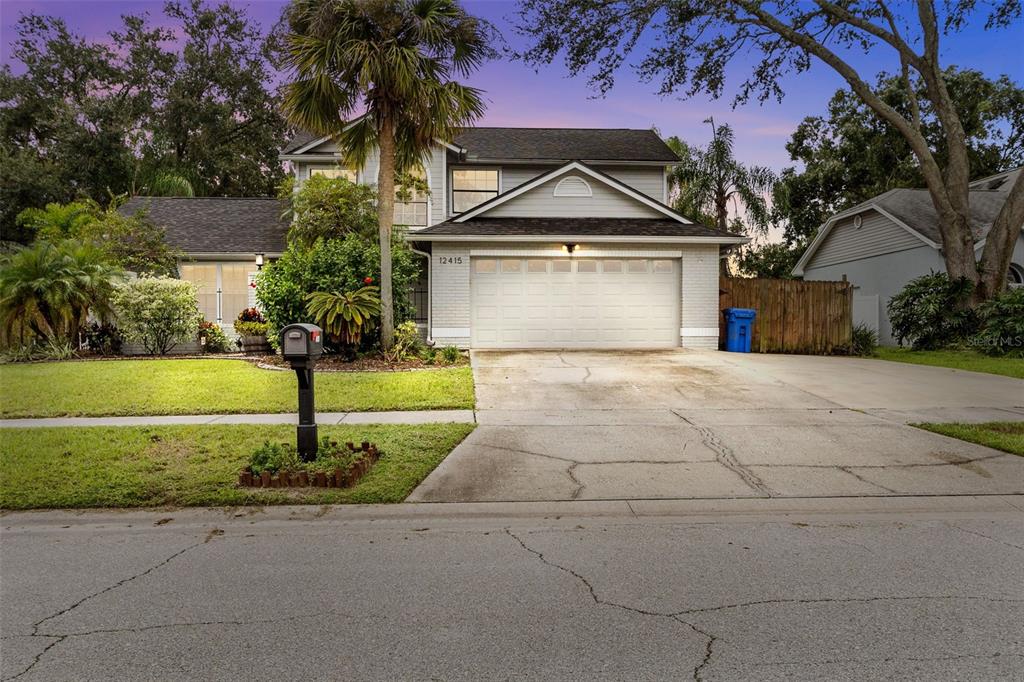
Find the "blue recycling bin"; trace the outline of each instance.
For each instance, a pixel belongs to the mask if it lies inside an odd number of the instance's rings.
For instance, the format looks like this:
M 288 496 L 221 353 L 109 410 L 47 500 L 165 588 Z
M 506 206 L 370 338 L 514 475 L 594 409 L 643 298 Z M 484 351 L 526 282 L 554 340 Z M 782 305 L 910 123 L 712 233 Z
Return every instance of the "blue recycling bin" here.
M 753 323 L 756 316 L 756 310 L 743 308 L 728 308 L 723 311 L 726 317 L 727 327 L 727 334 L 725 350 L 729 352 L 736 352 L 747 353 L 751 352 L 752 332 Z

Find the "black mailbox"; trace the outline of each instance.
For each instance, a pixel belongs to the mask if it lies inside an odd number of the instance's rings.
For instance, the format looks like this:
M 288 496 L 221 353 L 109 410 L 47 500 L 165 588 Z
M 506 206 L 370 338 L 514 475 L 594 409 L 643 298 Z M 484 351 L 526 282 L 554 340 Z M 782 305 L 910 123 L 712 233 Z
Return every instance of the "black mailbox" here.
M 315 419 L 314 388 L 314 367 L 317 360 L 323 353 L 323 331 L 315 325 L 302 323 L 285 326 L 281 332 L 281 342 L 282 354 L 296 373 L 298 384 L 298 393 L 299 423 L 297 427 L 297 449 L 302 461 L 311 461 L 315 459 L 318 451 L 318 437 Z
M 323 331 L 315 325 L 302 323 L 287 325 L 281 332 L 281 343 L 283 355 L 287 360 L 297 360 L 302 359 L 317 360 L 323 353 Z

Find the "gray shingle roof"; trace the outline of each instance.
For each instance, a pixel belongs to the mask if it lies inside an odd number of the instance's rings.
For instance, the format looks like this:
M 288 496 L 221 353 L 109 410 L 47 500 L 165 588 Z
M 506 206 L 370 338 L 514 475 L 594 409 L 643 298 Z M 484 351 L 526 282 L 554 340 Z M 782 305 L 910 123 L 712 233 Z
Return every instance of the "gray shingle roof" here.
M 321 138 L 322 136 L 313 133 L 309 131 L 299 130 L 292 139 L 287 142 L 282 150 L 281 154 L 290 154 L 308 143 Z
M 629 161 L 660 161 L 671 163 L 679 160 L 675 154 L 652 130 L 624 129 L 530 128 L 507 128 L 477 127 L 467 129 L 455 137 L 453 142 L 467 150 L 468 159 L 556 160 Z
M 133 197 L 119 209 L 123 214 L 130 215 L 141 209 L 147 209 L 150 220 L 165 230 L 168 243 L 188 254 L 203 253 L 278 253 L 284 250 L 286 232 L 290 223 L 281 216 L 287 205 L 277 199 L 263 198 L 194 198 L 172 197 Z
M 931 241 L 941 244 L 941 236 L 938 229 L 938 217 L 928 191 L 924 189 L 894 189 L 844 211 L 839 215 L 851 215 L 873 206 L 879 207 Z M 1007 192 L 987 190 L 971 190 L 970 195 L 970 222 L 976 240 L 984 239 L 1007 198 Z
M 469 160 L 480 159 L 495 159 L 553 161 L 583 160 L 600 161 L 640 161 L 674 163 L 680 160 L 653 130 L 633 129 L 533 128 L 475 127 L 466 129 L 454 138 L 453 143 L 465 149 Z M 321 137 L 301 130 L 282 150 L 282 154 L 288 154 Z
M 575 235 L 588 236 L 639 237 L 718 237 L 734 239 L 739 236 L 698 224 L 684 223 L 670 219 L 614 218 L 595 217 L 589 218 L 487 218 L 481 217 L 458 223 L 452 221 L 437 224 L 414 233 L 409 238 L 414 239 L 420 235 L 494 236 L 519 236 L 538 237 Z

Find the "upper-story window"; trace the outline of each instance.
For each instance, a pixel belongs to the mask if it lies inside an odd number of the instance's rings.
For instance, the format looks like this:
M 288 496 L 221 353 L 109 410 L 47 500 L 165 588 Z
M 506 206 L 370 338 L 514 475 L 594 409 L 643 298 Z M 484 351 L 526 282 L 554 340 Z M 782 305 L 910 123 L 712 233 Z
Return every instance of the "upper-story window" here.
M 471 209 L 497 195 L 499 191 L 499 174 L 497 169 L 452 169 L 452 213 L 460 213 Z
M 320 167 L 310 167 L 310 177 L 319 175 L 331 178 L 343 178 L 353 183 L 357 181 L 357 173 L 355 169 L 340 167 L 342 166 L 324 166 Z
M 415 228 L 428 226 L 428 196 L 426 175 L 422 167 L 418 167 L 407 173 L 412 186 L 400 186 L 396 184 L 395 190 L 394 223 Z

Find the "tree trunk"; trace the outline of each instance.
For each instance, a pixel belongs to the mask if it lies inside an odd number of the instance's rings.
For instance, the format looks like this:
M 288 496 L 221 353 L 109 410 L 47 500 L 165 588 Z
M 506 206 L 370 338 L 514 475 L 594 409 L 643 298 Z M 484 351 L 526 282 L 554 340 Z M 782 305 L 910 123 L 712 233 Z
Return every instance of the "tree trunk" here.
M 1014 248 L 1024 225 L 1024 171 L 1018 176 L 988 234 L 979 263 L 979 295 L 985 298 L 990 298 L 1004 289 Z
M 394 340 L 394 314 L 392 282 L 391 241 L 394 213 L 395 144 L 393 122 L 388 118 L 384 118 L 379 133 L 379 164 L 377 184 L 378 192 L 378 222 L 381 269 L 380 287 L 381 297 L 381 345 L 383 350 L 390 350 Z
M 724 191 L 720 190 L 716 193 L 715 202 L 717 228 L 724 232 L 728 232 L 728 198 Z M 726 277 L 732 276 L 729 260 L 731 254 L 727 251 L 726 253 L 720 255 L 720 275 Z

